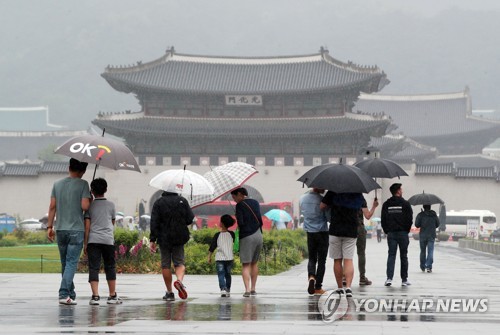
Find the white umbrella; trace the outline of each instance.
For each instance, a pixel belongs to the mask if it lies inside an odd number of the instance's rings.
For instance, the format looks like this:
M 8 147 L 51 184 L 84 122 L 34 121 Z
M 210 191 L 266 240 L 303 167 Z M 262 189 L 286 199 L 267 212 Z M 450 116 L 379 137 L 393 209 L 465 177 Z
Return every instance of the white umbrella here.
M 213 186 L 214 190 L 213 194 L 207 195 L 194 196 L 190 201 L 190 204 L 192 208 L 208 203 L 212 202 L 244 184 L 247 180 L 258 172 L 253 165 L 242 162 L 231 162 L 217 167 L 203 175 Z
M 169 192 L 176 193 L 184 197 L 189 201 L 195 196 L 205 195 L 209 196 L 214 194 L 214 188 L 208 180 L 199 174 L 185 169 L 171 169 L 162 172 L 152 178 L 148 185 Z

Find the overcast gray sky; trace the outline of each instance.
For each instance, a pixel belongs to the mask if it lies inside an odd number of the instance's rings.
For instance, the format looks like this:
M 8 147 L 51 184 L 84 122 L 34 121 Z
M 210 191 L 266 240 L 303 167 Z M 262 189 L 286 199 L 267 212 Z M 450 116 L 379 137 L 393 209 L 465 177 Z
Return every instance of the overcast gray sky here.
M 132 64 L 139 60 L 148 61 L 161 57 L 168 46 L 175 46 L 178 53 L 233 56 L 265 56 L 314 54 L 325 45 L 335 59 L 366 65 L 377 65 L 386 72 L 392 83 L 381 92 L 388 94 L 412 94 L 456 92 L 470 86 L 474 109 L 500 109 L 500 53 L 498 48 L 500 25 L 500 0 L 426 0 L 412 1 L 390 0 L 246 0 L 171 0 L 84 0 L 3 0 L 0 4 L 0 107 L 50 106 L 51 123 L 86 129 L 98 111 L 138 110 L 137 100 L 132 96 L 116 92 L 99 76 L 107 65 Z

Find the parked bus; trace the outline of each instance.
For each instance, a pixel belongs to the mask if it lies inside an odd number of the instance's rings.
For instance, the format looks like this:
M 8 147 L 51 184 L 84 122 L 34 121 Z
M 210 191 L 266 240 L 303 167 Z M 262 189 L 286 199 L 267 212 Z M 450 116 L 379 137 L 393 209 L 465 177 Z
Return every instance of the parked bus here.
M 453 211 L 446 211 L 446 232 L 457 237 L 488 238 L 493 231 L 497 228 L 496 216 L 493 212 L 486 210 L 471 210 Z
M 222 200 L 224 201 L 217 201 L 194 208 L 193 211 L 196 217 L 196 229 L 218 227 L 220 222 L 221 215 L 225 214 L 229 214 L 235 217 L 235 205 L 237 204 L 232 201 Z M 267 203 L 260 203 L 260 207 L 263 220 L 263 230 L 271 230 L 273 222 L 263 215 L 271 209 L 280 209 L 286 211 L 293 217 L 292 204 L 291 202 L 269 202 Z M 290 229 L 293 224 L 293 221 L 287 225 Z M 237 225 L 235 225 L 230 229 L 232 230 L 236 229 Z

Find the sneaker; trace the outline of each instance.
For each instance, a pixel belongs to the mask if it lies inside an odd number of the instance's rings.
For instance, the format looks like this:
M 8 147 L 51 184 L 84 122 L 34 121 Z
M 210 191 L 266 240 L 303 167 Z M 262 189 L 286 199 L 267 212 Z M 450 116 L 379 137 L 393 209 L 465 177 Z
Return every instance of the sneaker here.
M 423 267 L 421 267 L 421 271 L 424 272 L 427 270 Z
M 250 297 L 250 292 L 244 292 L 243 297 Z
M 367 277 L 362 277 L 361 279 L 360 277 L 359 285 L 363 286 L 364 285 L 370 285 L 372 284 L 372 280 L 371 282 Z
M 223 289 L 220 291 L 221 297 L 227 297 L 227 293 L 225 289 Z
M 345 292 L 343 288 L 339 288 L 335 290 L 335 294 L 336 293 L 340 295 L 346 294 L 345 293 Z
M 432 269 L 431 268 L 427 268 L 426 271 L 428 273 L 432 273 Z
M 96 295 L 98 296 L 93 295 L 92 296 L 89 302 L 89 305 L 99 305 L 100 296 Z
M 226 290 L 226 297 L 230 297 L 230 291 L 228 290 Z
M 116 293 L 115 294 L 114 296 L 109 296 L 107 299 L 107 304 L 122 304 L 122 299 L 118 297 Z
M 69 297 L 65 298 L 63 298 L 59 299 L 59 304 L 68 305 L 77 305 L 77 302 L 71 298 Z
M 325 293 L 326 291 L 322 289 L 317 289 L 314 291 L 314 295 L 321 295 Z
M 256 296 L 257 294 L 258 293 L 254 290 L 250 291 L 250 293 L 251 296 Z
M 314 294 L 315 288 L 314 289 L 315 285 L 315 280 L 312 276 L 309 280 L 308 288 L 307 290 L 310 295 Z
M 410 286 L 411 284 L 407 279 L 402 281 L 402 286 Z
M 173 292 L 165 292 L 167 293 L 163 296 L 163 300 L 170 301 L 175 301 L 175 296 Z
M 181 281 L 177 280 L 174 283 L 174 288 L 178 290 L 178 294 L 180 298 L 184 300 L 187 299 L 188 295 L 186 288 Z
M 351 288 L 346 288 L 345 291 L 346 297 L 351 297 L 353 296 Z
M 385 282 L 384 285 L 387 286 L 391 286 L 392 284 L 392 279 L 388 278 Z

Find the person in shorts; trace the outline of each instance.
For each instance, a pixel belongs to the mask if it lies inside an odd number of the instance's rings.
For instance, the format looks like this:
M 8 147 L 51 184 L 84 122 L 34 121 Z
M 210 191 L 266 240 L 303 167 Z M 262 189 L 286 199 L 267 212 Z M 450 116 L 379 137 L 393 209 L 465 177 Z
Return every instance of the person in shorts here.
M 331 208 L 331 218 L 329 230 L 329 257 L 334 260 L 334 274 L 338 287 L 337 292 L 341 294 L 345 293 L 346 297 L 352 297 L 352 291 L 351 286 L 354 274 L 353 258 L 358 234 L 359 214 L 363 204 L 364 198 L 361 193 L 336 193 L 328 191 L 321 201 L 320 208 L 324 210 Z M 344 290 L 342 278 L 345 274 L 346 286 Z
M 121 304 L 122 300 L 118 296 L 116 292 L 116 269 L 114 239 L 115 209 L 114 203 L 106 199 L 104 195 L 107 191 L 107 183 L 105 179 L 101 178 L 97 178 L 92 181 L 90 186 L 94 199 L 85 215 L 84 254 L 88 256 L 89 280 L 92 292 L 92 296 L 89 303 L 91 305 L 99 305 L 100 298 L 98 289 L 99 279 L 99 273 L 101 265 L 101 259 L 103 260 L 105 273 L 109 291 L 109 295 L 107 299 L 107 304 Z
M 173 284 L 173 286 L 178 292 L 179 297 L 184 300 L 189 296 L 183 281 L 185 273 L 184 246 L 189 239 L 189 231 L 188 226 L 191 225 L 195 216 L 186 199 L 176 193 L 164 191 L 159 199 L 155 201 L 152 209 L 150 225 L 151 230 L 150 237 L 150 246 L 152 251 L 156 251 L 156 241 L 160 246 L 162 274 L 167 291 L 163 298 L 165 301 L 174 301 L 175 297 L 172 291 L 172 273 L 171 267 L 173 263 L 177 279 Z
M 232 280 L 231 273 L 233 265 L 233 248 L 235 237 L 235 233 L 227 229 L 235 224 L 235 220 L 230 215 L 226 214 L 221 216 L 220 221 L 220 232 L 217 232 L 213 237 L 209 248 L 208 263 L 212 263 L 212 254 L 217 249 L 215 257 L 221 297 L 230 297 L 230 293 Z

